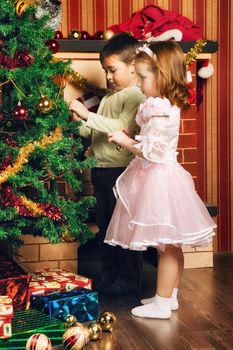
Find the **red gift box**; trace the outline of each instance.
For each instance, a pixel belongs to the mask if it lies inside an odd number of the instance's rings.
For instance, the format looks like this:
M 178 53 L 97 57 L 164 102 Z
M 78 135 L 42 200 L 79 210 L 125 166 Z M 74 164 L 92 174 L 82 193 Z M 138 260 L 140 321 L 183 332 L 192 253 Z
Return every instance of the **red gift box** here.
M 30 306 L 30 299 L 31 295 L 43 295 L 50 292 L 57 291 L 68 291 L 74 289 L 84 288 L 92 290 L 92 280 L 86 277 L 72 273 L 62 269 L 45 269 L 36 271 L 31 274 L 32 278 L 29 285 L 27 307 L 28 309 Z
M 12 324 L 11 324 L 13 316 L 13 306 L 12 299 L 7 296 L 0 296 L 0 338 L 8 338 L 12 336 Z
M 0 278 L 0 295 L 8 295 L 12 299 L 13 303 L 14 310 L 21 309 L 25 307 L 26 305 L 28 288 L 31 276 L 27 273 L 15 262 L 1 255 Z

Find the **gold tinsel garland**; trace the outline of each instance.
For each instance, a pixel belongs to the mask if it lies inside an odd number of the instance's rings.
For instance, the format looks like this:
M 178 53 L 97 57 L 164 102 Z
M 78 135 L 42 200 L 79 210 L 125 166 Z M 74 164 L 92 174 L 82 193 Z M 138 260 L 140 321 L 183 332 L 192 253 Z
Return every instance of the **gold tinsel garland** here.
M 108 89 L 104 88 L 100 88 L 97 86 L 91 83 L 81 74 L 73 70 L 73 72 L 66 77 L 67 81 L 74 85 L 77 88 L 83 89 L 86 91 L 91 91 L 96 95 L 100 97 L 103 97 L 107 93 L 109 92 Z
M 195 44 L 193 48 L 190 49 L 186 56 L 186 65 L 188 66 L 197 59 L 198 54 L 200 54 L 203 50 L 203 49 L 207 42 L 206 41 L 202 39 L 198 39 Z
M 26 208 L 32 212 L 34 216 L 39 216 L 44 215 L 44 211 L 40 208 L 39 207 L 37 204 L 37 203 L 34 202 L 24 196 L 20 196 L 20 198 L 22 202 L 22 203 Z
M 45 136 L 39 141 L 34 141 L 23 147 L 19 150 L 19 154 L 14 164 L 8 166 L 0 175 L 0 184 L 6 182 L 9 177 L 16 174 L 17 173 L 22 169 L 23 165 L 24 164 L 28 162 L 28 158 L 30 154 L 34 151 L 36 147 L 39 147 L 44 148 L 53 143 L 59 141 L 62 137 L 62 130 L 60 126 L 57 126 L 55 130 L 56 131 L 51 132 L 51 134 L 47 136 Z

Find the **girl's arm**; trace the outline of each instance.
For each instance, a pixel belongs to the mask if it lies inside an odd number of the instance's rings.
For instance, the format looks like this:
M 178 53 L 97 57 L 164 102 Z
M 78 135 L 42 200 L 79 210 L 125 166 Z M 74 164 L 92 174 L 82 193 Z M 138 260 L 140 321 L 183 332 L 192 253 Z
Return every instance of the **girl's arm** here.
M 130 152 L 139 157 L 144 158 L 143 153 L 135 146 L 139 143 L 138 142 L 127 135 L 128 134 L 127 130 L 123 129 L 122 130 L 118 130 L 108 133 L 108 140 L 110 143 L 114 143 L 118 145 L 123 148 L 127 149 Z

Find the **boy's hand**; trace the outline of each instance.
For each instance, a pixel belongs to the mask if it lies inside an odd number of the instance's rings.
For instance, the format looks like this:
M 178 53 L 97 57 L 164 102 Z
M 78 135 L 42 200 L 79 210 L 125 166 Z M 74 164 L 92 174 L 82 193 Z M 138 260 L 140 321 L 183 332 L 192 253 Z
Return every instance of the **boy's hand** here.
M 73 116 L 73 119 L 76 120 L 80 120 L 79 117 L 84 120 L 87 120 L 88 118 L 89 111 L 88 110 L 82 103 L 76 100 L 72 100 L 69 104 L 69 107 L 71 111 L 73 111 L 76 116 Z

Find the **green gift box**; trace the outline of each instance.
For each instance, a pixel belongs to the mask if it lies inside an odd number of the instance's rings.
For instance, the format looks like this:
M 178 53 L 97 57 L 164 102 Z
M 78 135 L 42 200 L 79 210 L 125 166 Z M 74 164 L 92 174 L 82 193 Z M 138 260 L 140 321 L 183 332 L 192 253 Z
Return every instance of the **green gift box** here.
M 62 343 L 62 337 L 66 329 L 65 324 L 57 319 L 52 318 L 44 313 L 39 311 L 35 309 L 30 309 L 28 310 L 16 311 L 13 318 L 12 323 L 12 337 L 7 339 L 0 339 L 0 350 L 25 350 L 27 341 L 30 336 L 36 333 L 44 333 L 51 341 L 53 347 Z

